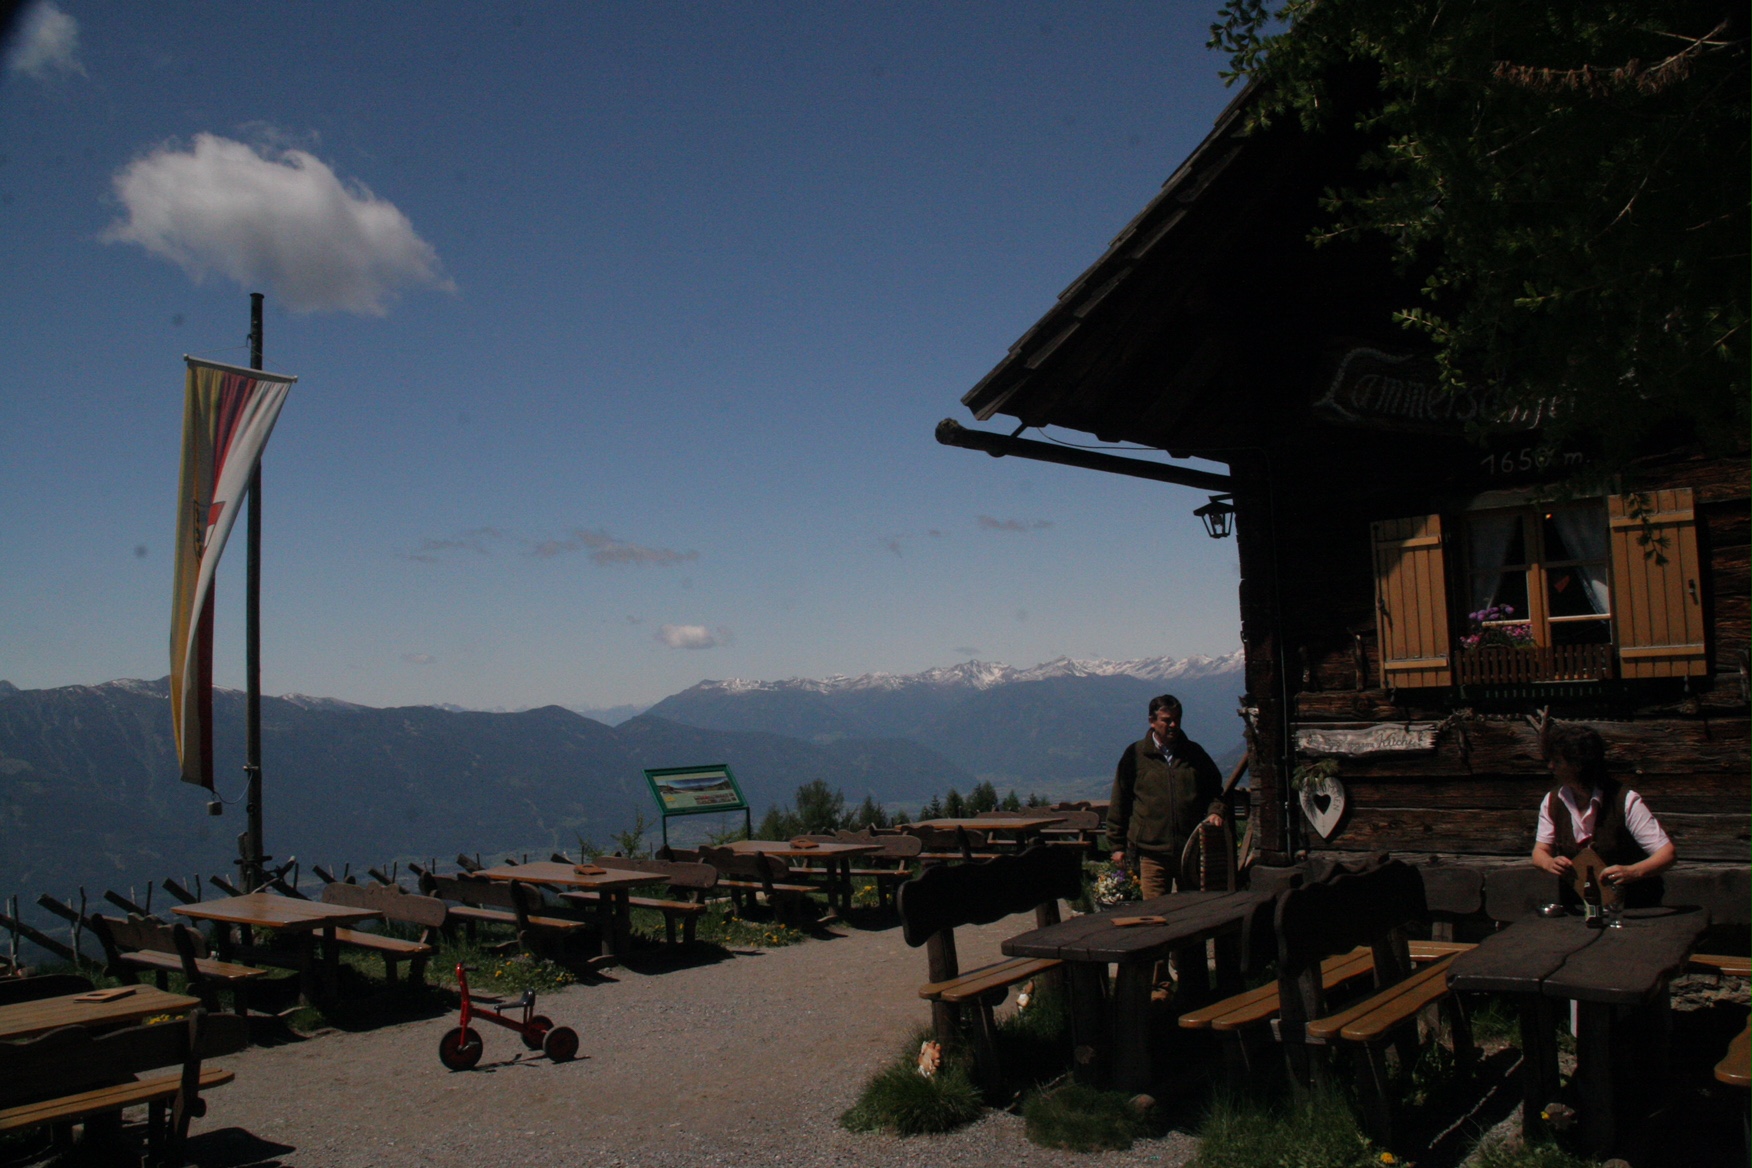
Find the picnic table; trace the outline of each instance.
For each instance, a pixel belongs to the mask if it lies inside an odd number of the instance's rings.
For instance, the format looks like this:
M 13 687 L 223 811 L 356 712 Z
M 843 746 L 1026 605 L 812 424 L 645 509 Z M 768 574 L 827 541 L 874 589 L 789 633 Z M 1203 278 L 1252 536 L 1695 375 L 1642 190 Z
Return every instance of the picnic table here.
M 547 885 L 600 894 L 596 906 L 602 959 L 609 962 L 619 961 L 628 949 L 630 934 L 630 890 L 641 885 L 668 884 L 668 878 L 661 873 L 590 865 L 576 865 L 555 861 L 538 861 L 479 870 L 475 876 L 492 880 Z
M 913 828 L 954 832 L 964 859 L 971 859 L 973 850 L 967 833 L 976 832 L 988 835 L 995 833 L 1009 833 L 1018 852 L 1046 828 L 1064 822 L 1065 814 L 1047 814 L 1031 815 L 1019 813 L 988 817 L 942 817 L 901 825 L 902 829 Z
M 1204 941 L 1215 940 L 1219 992 L 1233 992 L 1241 988 L 1243 926 L 1259 906 L 1271 904 L 1270 895 L 1247 892 L 1184 892 L 1083 915 L 1003 941 L 1002 952 L 1011 957 L 1052 958 L 1065 962 L 1070 985 L 1073 1043 L 1077 1049 L 1088 1048 L 1094 1057 L 1077 1061 L 1078 1076 L 1097 1081 L 1103 1077 L 1103 1064 L 1111 1062 L 1110 1079 L 1119 1090 L 1147 1090 L 1153 1082 L 1149 1013 L 1154 966 L 1175 950 L 1191 950 L 1181 964 L 1182 985 L 1189 998 L 1204 992 Z M 1115 921 L 1158 916 L 1161 921 L 1121 926 Z M 1119 967 L 1110 994 L 1107 985 L 1107 965 Z
M 1523 1131 L 1530 1140 L 1538 1131 L 1540 1109 L 1557 1097 L 1556 1003 L 1570 999 L 1578 1004 L 1577 1071 L 1583 1139 L 1596 1151 L 1609 1147 L 1615 1136 L 1613 1053 L 1615 1023 L 1636 1017 L 1649 1038 L 1647 1058 L 1637 1066 L 1638 1079 L 1655 1092 L 1666 1080 L 1668 984 L 1671 976 L 1684 970 L 1689 953 L 1710 921 L 1707 910 L 1692 908 L 1625 909 L 1623 928 L 1590 928 L 1580 916 L 1530 917 L 1517 921 L 1456 958 L 1447 976 L 1452 990 L 1513 995 L 1519 1008 L 1522 1049 Z
M 730 843 L 729 848 L 737 854 L 761 854 L 775 856 L 788 860 L 817 860 L 823 863 L 826 873 L 826 886 L 830 909 L 842 915 L 849 915 L 852 906 L 853 888 L 851 873 L 851 861 L 854 856 L 862 856 L 881 850 L 881 845 L 840 842 L 746 840 Z
M 335 930 L 381 916 L 377 911 L 254 891 L 238 896 L 174 906 L 172 912 L 191 919 L 215 923 L 213 942 L 221 960 L 229 962 L 246 958 L 274 963 L 274 955 L 254 948 L 252 930 L 266 930 L 286 939 L 291 944 L 305 1000 L 317 1000 L 319 985 L 313 942 L 318 934 L 323 940 L 319 993 L 331 999 L 338 989 L 340 946 Z M 239 930 L 234 942 L 232 928 Z
M 122 987 L 130 992 L 92 1002 L 93 990 L 0 1006 L 0 1040 L 17 1040 L 33 1037 L 64 1026 L 77 1025 L 92 1027 L 118 1026 L 161 1014 L 184 1014 L 201 1004 L 199 998 L 165 991 L 146 985 Z

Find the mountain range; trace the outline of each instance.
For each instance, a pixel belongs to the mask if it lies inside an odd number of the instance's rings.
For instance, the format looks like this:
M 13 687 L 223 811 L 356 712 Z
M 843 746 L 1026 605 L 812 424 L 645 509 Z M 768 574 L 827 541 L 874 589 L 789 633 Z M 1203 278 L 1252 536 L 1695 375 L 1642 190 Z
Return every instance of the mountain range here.
M 576 849 L 583 840 L 605 845 L 640 816 L 657 821 L 642 769 L 729 761 L 758 817 L 811 779 L 825 779 L 855 804 L 868 794 L 886 806 L 914 808 L 953 787 L 964 792 L 982 778 L 1025 794 L 1102 795 L 1115 757 L 1141 730 L 1148 696 L 1170 688 L 1186 703 L 1188 728 L 1224 765 L 1239 754 L 1240 659 L 1235 656 L 1118 663 L 1060 661 L 1026 670 L 975 662 L 918 674 L 760 682 L 704 681 L 613 727 L 558 706 L 494 713 L 430 707 L 374 708 L 328 698 L 289 695 L 262 700 L 267 851 L 333 867 L 480 851 Z M 26 910 L 40 891 L 60 897 L 137 889 L 163 877 L 234 872 L 235 835 L 243 829 L 243 694 L 225 689 L 214 693 L 216 767 L 224 817 L 206 815 L 207 793 L 178 780 L 166 678 L 25 691 L 0 680 L 0 896 L 18 895 Z

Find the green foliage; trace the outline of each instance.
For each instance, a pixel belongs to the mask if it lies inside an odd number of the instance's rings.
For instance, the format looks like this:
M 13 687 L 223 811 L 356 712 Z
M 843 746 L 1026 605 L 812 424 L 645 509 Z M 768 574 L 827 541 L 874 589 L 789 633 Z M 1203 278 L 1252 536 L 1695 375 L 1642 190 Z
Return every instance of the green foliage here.
M 1398 306 L 1396 320 L 1434 345 L 1444 384 L 1495 399 L 1496 407 L 1474 430 L 1479 437 L 1542 417 L 1548 442 L 1596 445 L 1610 465 L 1621 464 L 1652 440 L 1698 438 L 1721 449 L 1743 448 L 1747 429 L 1748 82 L 1745 5 L 1716 0 L 1289 0 L 1274 11 L 1265 0 L 1229 0 L 1219 12 L 1211 43 L 1230 54 L 1232 73 L 1262 82 L 1255 126 L 1295 117 L 1309 130 L 1349 132 L 1337 119 L 1350 119 L 1369 144 L 1356 185 L 1326 192 L 1327 221 L 1314 239 L 1385 238 L 1406 271 L 1422 283 L 1422 301 Z
M 651 849 L 645 836 L 650 826 L 643 811 L 636 812 L 634 824 L 628 829 L 612 833 L 611 837 L 619 854 L 632 859 L 651 859 Z
M 944 817 L 944 803 L 939 797 L 933 796 L 919 811 L 919 820 L 928 820 Z
M 952 787 L 943 799 L 943 816 L 950 818 L 958 818 L 967 816 L 969 812 L 966 801 L 956 789 Z
M 1032 1093 L 1023 1104 L 1026 1136 L 1035 1145 L 1081 1152 L 1129 1149 L 1136 1139 L 1150 1134 L 1147 1120 L 1131 1104 L 1129 1096 L 1122 1092 L 1104 1091 L 1076 1084 L 1068 1084 L 1051 1091 Z
M 776 805 L 771 807 L 755 829 L 755 838 L 769 840 L 786 840 L 803 833 L 802 819 L 786 805 Z
M 947 1052 L 941 1070 L 927 1078 L 917 1070 L 918 1048 L 927 1035 L 916 1036 L 910 1047 L 893 1062 L 871 1077 L 853 1106 L 840 1116 L 840 1125 L 854 1132 L 888 1130 L 904 1136 L 949 1131 L 978 1119 L 985 1109 L 979 1091 L 971 1079 L 964 1057 L 958 1052 Z
M 873 796 L 866 795 L 865 799 L 846 819 L 845 826 L 850 830 L 858 831 L 870 828 L 889 828 L 893 822 L 887 813 L 874 800 Z
M 1000 806 L 1000 810 L 1015 812 L 1021 811 L 1023 806 L 1015 790 L 1012 788 L 1004 798 Z
M 1384 1161 L 1374 1151 L 1347 1105 L 1336 1095 L 1280 1110 L 1254 1102 L 1220 1098 L 1213 1103 L 1199 1131 L 1200 1147 L 1190 1168 L 1259 1168 L 1262 1164 L 1280 1168 L 1380 1168 Z
M 832 833 L 845 825 L 845 798 L 842 792 L 830 788 L 826 782 L 818 779 L 800 786 L 796 793 L 797 815 L 803 826 L 801 834 L 813 834 Z
M 982 812 L 997 810 L 999 806 L 999 797 L 993 785 L 987 780 L 975 785 L 968 798 L 966 805 L 968 813 L 977 815 Z
M 471 990 L 496 996 L 521 993 L 526 989 L 549 992 L 574 984 L 576 979 L 566 968 L 553 962 L 520 953 L 509 955 L 491 953 L 476 946 L 463 945 L 441 945 L 432 963 L 431 972 L 433 982 L 449 988 L 457 987 L 454 968 L 458 962 L 468 967 Z

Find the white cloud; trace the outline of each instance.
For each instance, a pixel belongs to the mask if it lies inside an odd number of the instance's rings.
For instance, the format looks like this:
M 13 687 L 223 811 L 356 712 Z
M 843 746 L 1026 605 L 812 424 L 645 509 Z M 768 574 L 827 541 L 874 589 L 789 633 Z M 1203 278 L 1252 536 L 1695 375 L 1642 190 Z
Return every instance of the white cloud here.
M 708 649 L 729 643 L 730 637 L 727 630 L 719 629 L 715 633 L 700 625 L 681 625 L 665 624 L 654 635 L 655 639 L 673 649 Z
M 44 2 L 31 9 L 23 18 L 18 29 L 16 45 L 8 63 L 10 70 L 45 82 L 57 74 L 84 76 L 86 71 L 78 59 L 78 25 L 76 20 L 52 3 Z
M 603 530 L 577 530 L 569 538 L 544 540 L 534 544 L 528 553 L 538 558 L 550 558 L 582 550 L 588 550 L 590 561 L 599 566 L 630 564 L 638 566 L 668 566 L 699 560 L 699 553 L 694 550 L 679 552 L 672 549 L 647 547 L 617 539 Z
M 1000 520 L 989 515 L 982 514 L 977 516 L 976 523 L 981 529 L 1010 532 L 1024 532 L 1049 529 L 1052 525 L 1051 521 L 1040 519 L 1026 520 L 1008 519 Z
M 197 283 L 214 273 L 246 286 L 265 285 L 294 312 L 343 311 L 382 316 L 399 289 L 425 287 L 454 291 L 454 285 L 443 275 L 435 249 L 416 234 L 405 214 L 358 183 L 344 184 L 329 166 L 303 149 L 257 150 L 246 144 L 203 132 L 186 151 L 167 144 L 125 166 L 113 177 L 114 191 L 128 213 L 105 232 L 106 241 L 134 243 L 181 266 Z

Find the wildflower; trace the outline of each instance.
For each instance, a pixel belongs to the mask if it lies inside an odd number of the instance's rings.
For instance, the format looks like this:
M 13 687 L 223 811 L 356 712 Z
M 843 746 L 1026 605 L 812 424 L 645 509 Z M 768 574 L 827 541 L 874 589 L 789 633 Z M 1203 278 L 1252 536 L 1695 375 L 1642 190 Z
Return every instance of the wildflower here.
M 1396 1164 L 1397 1160 L 1393 1153 L 1384 1150 L 1379 1157 L 1380 1164 L 1392 1166 Z

